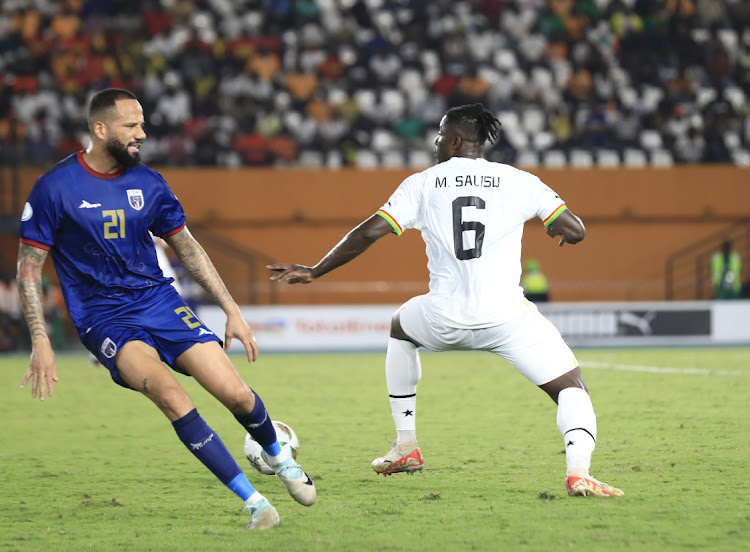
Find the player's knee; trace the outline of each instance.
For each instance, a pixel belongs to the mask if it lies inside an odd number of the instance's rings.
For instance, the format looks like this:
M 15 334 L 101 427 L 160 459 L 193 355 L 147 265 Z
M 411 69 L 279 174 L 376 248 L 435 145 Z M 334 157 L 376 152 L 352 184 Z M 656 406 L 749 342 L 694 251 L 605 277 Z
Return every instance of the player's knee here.
M 400 319 L 400 311 L 396 311 L 392 317 L 391 324 L 390 337 L 397 339 L 405 340 L 407 338 L 401 326 Z
M 156 389 L 145 389 L 141 391 L 155 403 L 158 408 L 170 419 L 174 420 L 179 418 L 191 411 L 194 407 L 192 401 L 185 391 L 180 386 L 168 386 Z
M 579 366 L 576 368 L 546 383 L 539 386 L 539 387 L 548 394 L 553 401 L 557 402 L 558 395 L 563 390 L 567 388 L 580 388 L 587 392 L 587 389 L 582 379 Z
M 234 386 L 225 390 L 220 398 L 222 402 L 231 412 L 239 414 L 249 412 L 253 410 L 255 403 L 255 397 L 253 393 L 245 384 L 241 386 Z

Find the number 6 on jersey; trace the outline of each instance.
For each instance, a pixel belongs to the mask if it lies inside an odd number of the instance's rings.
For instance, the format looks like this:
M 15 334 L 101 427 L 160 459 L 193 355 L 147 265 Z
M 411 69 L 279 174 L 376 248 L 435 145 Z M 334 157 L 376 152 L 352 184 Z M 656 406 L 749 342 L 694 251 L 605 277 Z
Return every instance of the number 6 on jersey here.
M 468 207 L 472 206 L 478 209 L 485 209 L 485 201 L 479 197 L 473 196 L 457 197 L 452 203 L 453 220 L 454 251 L 458 260 L 468 260 L 482 256 L 482 247 L 485 230 L 485 226 L 481 223 L 477 221 L 463 221 L 463 207 Z M 464 249 L 463 232 L 475 231 L 475 244 L 473 248 L 469 249 Z

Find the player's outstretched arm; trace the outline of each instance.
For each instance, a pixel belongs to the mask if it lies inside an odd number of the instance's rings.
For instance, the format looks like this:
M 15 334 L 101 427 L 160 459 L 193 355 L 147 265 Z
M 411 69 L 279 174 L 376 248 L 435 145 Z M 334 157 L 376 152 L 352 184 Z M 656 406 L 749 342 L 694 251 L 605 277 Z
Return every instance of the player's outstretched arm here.
M 389 223 L 382 217 L 378 215 L 373 215 L 353 229 L 313 267 L 294 264 L 279 263 L 267 265 L 270 270 L 275 272 L 270 279 L 276 281 L 285 281 L 290 284 L 301 283 L 307 284 L 338 267 L 348 263 L 368 249 L 373 243 L 393 230 Z
M 563 246 L 565 243 L 576 244 L 584 239 L 586 231 L 581 219 L 568 210 L 564 210 L 546 229 L 546 231 L 550 237 L 561 236 L 558 246 Z
M 43 307 L 42 276 L 42 268 L 49 252 L 40 248 L 22 243 L 19 247 L 17 270 L 17 285 L 24 316 L 30 331 L 32 350 L 29 367 L 24 376 L 20 387 L 24 389 L 30 379 L 32 383 L 32 398 L 38 397 L 43 401 L 46 395 L 53 396 L 54 382 L 59 381 L 56 371 L 56 359 L 47 333 Z
M 190 275 L 207 293 L 210 298 L 221 307 L 227 317 L 224 342 L 225 351 L 229 349 L 233 338 L 239 339 L 245 348 L 249 362 L 257 361 L 258 349 L 251 329 L 242 316 L 238 306 L 232 297 L 207 254 L 186 227 L 175 235 L 170 236 L 164 239 L 173 250 L 184 268 Z

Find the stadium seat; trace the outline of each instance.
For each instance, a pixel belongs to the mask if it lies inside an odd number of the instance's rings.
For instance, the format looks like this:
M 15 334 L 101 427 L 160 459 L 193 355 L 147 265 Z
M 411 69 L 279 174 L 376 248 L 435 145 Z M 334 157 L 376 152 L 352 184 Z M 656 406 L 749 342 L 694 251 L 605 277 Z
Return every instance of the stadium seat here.
M 529 139 L 526 133 L 520 128 L 514 129 L 505 129 L 505 136 L 507 140 L 512 146 L 518 150 L 526 148 L 529 146 Z
M 371 144 L 372 148 L 378 152 L 382 152 L 393 149 L 398 145 L 396 139 L 392 133 L 383 128 L 373 130 Z
M 300 166 L 304 167 L 317 168 L 323 166 L 323 153 L 316 150 L 300 150 L 298 161 Z
M 646 153 L 642 150 L 634 148 L 627 148 L 624 153 L 623 157 L 624 165 L 628 168 L 642 168 L 647 166 L 648 162 Z
M 719 29 L 716 34 L 718 39 L 727 51 L 730 52 L 736 51 L 738 44 L 739 40 L 738 35 L 736 30 L 731 28 L 726 28 L 722 29 Z
M 596 156 L 597 166 L 604 168 L 616 168 L 620 166 L 620 157 L 617 151 L 608 149 L 603 149 L 598 151 Z
M 546 118 L 544 112 L 539 108 L 535 107 L 531 107 L 523 110 L 521 117 L 522 125 L 525 131 L 530 134 L 538 133 L 543 131 L 546 125 Z
M 619 99 L 623 106 L 628 108 L 632 108 L 636 106 L 638 102 L 638 94 L 635 89 L 630 86 L 626 86 L 618 91 Z
M 539 66 L 540 67 L 534 67 L 531 71 L 532 77 L 532 81 L 539 90 L 549 89 L 554 87 L 554 78 L 551 71 L 543 67 Z
M 401 151 L 397 150 L 391 150 L 383 152 L 380 165 L 385 168 L 397 168 L 405 166 L 405 156 Z
M 513 51 L 506 49 L 500 49 L 495 53 L 494 58 L 494 66 L 504 70 L 509 70 L 513 69 L 517 67 L 517 62 L 515 53 Z
M 591 153 L 587 150 L 579 149 L 573 149 L 570 154 L 570 163 L 572 167 L 577 168 L 589 168 L 593 166 L 593 157 Z
M 651 166 L 658 168 L 668 168 L 673 166 L 673 159 L 672 155 L 668 150 L 662 149 L 657 149 L 651 152 Z
M 642 147 L 647 150 L 652 151 L 657 150 L 661 148 L 663 144 L 661 135 L 658 131 L 654 130 L 643 130 L 640 134 L 639 140 Z
M 525 150 L 519 153 L 515 164 L 518 166 L 528 168 L 534 168 L 539 166 L 539 155 L 535 151 Z
M 697 90 L 696 95 L 696 100 L 699 107 L 703 108 L 710 102 L 716 98 L 716 93 L 715 89 L 708 87 L 702 87 Z
M 516 111 L 502 111 L 497 114 L 497 119 L 500 121 L 502 126 L 505 131 L 517 129 L 520 125 L 520 120 Z
M 395 89 L 389 89 L 382 92 L 383 103 L 387 108 L 389 114 L 392 120 L 396 120 L 402 117 L 404 113 L 406 105 L 406 99 L 402 91 Z
M 428 152 L 423 150 L 414 149 L 409 151 L 407 155 L 407 162 L 410 167 L 417 169 L 422 169 L 431 166 L 434 162 L 434 156 Z
M 750 167 L 750 152 L 744 149 L 739 149 L 732 151 L 732 158 L 735 165 L 746 168 Z
M 641 99 L 643 106 L 647 112 L 653 112 L 657 110 L 661 101 L 664 96 L 664 90 L 655 86 L 648 85 L 643 87 L 641 95 Z
M 328 152 L 325 163 L 326 168 L 335 170 L 341 168 L 344 164 L 343 154 L 337 150 Z
M 741 139 L 738 133 L 730 130 L 724 133 L 724 140 L 725 144 L 730 151 L 733 151 L 737 149 L 741 146 Z
M 546 150 L 553 146 L 555 141 L 553 136 L 551 132 L 545 131 L 539 131 L 532 134 L 533 138 L 533 146 L 537 151 L 541 151 Z
M 550 150 L 542 153 L 542 161 L 543 165 L 547 168 L 563 168 L 567 166 L 567 161 L 564 152 L 557 150 Z
M 356 159 L 355 163 L 357 168 L 364 169 L 374 169 L 379 166 L 379 162 L 377 154 L 369 150 L 358 150 L 356 155 Z
M 746 96 L 744 92 L 740 87 L 736 86 L 729 86 L 724 89 L 724 97 L 731 103 L 735 110 L 741 112 L 745 109 L 746 103 Z

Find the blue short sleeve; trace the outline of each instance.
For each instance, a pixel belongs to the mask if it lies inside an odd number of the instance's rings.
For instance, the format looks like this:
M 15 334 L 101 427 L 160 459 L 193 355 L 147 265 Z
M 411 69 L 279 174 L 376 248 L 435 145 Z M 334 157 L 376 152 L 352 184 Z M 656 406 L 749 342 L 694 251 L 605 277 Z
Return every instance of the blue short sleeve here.
M 21 217 L 20 236 L 23 241 L 30 242 L 49 247 L 54 245 L 61 214 L 61 204 L 59 203 L 56 190 L 50 184 L 48 180 L 42 177 L 36 182 L 29 195 Z
M 166 182 L 161 175 L 158 175 L 161 184 L 159 187 L 157 200 L 154 212 L 154 219 L 153 224 L 150 230 L 154 235 L 161 237 L 170 235 L 184 226 L 186 221 L 186 216 L 182 207 L 179 201 Z

